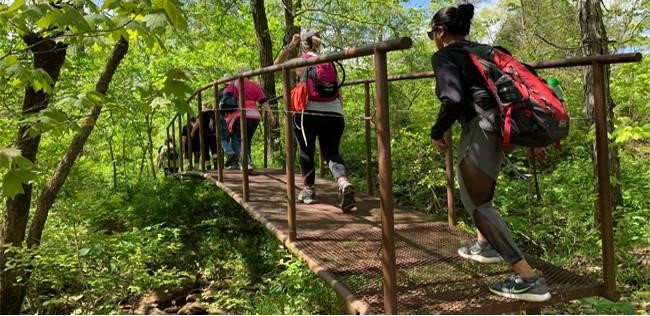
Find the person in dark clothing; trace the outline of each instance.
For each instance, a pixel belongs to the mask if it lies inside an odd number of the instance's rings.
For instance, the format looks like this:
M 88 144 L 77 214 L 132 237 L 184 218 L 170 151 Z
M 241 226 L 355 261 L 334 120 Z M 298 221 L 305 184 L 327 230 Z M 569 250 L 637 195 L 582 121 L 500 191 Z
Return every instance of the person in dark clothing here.
M 489 289 L 497 295 L 529 301 L 545 301 L 551 297 L 544 278 L 537 276 L 513 240 L 511 233 L 493 203 L 493 196 L 502 160 L 505 156 L 500 139 L 499 128 L 494 122 L 499 110 L 495 99 L 489 91 L 485 82 L 462 47 L 466 45 L 481 45 L 464 40 L 469 31 L 475 8 L 470 3 L 447 7 L 436 12 L 431 21 L 431 30 L 427 33 L 430 39 L 434 41 L 438 49 L 432 58 L 432 64 L 436 79 L 436 94 L 442 104 L 436 121 L 431 130 L 432 144 L 442 152 L 449 150 L 451 145 L 443 137 L 456 120 L 461 124 L 462 130 L 458 148 L 458 164 L 456 171 L 461 193 L 461 200 L 477 227 L 477 240 L 474 244 L 458 248 L 460 257 L 485 263 L 495 263 L 504 261 L 510 265 L 515 273 L 504 281 L 490 285 Z
M 195 169 L 198 162 L 199 162 L 200 154 L 200 141 L 198 133 L 191 134 L 191 143 L 189 142 L 187 140 L 188 130 L 188 126 L 190 126 L 190 132 L 197 124 L 197 120 L 194 116 L 190 118 L 189 123 L 182 128 L 182 141 L 185 154 L 185 158 L 189 160 L 192 155 L 194 159 L 194 163 Z M 192 145 L 190 149 L 190 144 Z
M 211 106 L 207 104 L 203 106 L 202 112 L 200 114 L 201 125 L 203 125 L 204 137 L 204 142 L 205 146 L 204 151 L 204 159 L 206 163 L 206 169 L 211 170 L 210 161 L 211 161 L 210 157 L 212 157 L 212 164 L 216 170 L 218 156 L 216 135 L 215 112 L 209 107 Z M 199 129 L 199 124 L 195 124 L 192 130 L 193 135 L 197 135 L 196 137 L 198 138 Z M 200 137 L 199 139 L 199 156 L 200 154 Z

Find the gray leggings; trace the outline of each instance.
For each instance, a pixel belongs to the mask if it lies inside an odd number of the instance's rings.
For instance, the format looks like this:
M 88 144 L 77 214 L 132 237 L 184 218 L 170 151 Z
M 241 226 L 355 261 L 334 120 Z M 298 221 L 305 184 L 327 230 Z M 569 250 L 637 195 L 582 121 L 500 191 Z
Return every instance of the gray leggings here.
M 502 218 L 493 204 L 493 195 L 504 154 L 497 133 L 485 131 L 479 127 L 479 119 L 477 117 L 463 124 L 458 151 L 458 165 L 456 169 L 456 175 L 459 183 L 462 203 L 480 232 L 501 255 L 506 262 L 512 265 L 523 259 L 523 255 L 513 240 L 511 233 Z

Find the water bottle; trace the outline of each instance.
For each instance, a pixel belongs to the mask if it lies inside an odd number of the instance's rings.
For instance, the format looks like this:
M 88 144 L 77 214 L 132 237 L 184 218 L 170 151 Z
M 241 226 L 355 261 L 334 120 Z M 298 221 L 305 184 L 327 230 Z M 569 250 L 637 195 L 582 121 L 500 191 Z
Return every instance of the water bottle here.
M 551 76 L 547 79 L 547 83 L 551 88 L 552 89 L 559 100 L 564 101 L 564 94 L 562 89 L 560 83 L 559 79 L 553 76 Z

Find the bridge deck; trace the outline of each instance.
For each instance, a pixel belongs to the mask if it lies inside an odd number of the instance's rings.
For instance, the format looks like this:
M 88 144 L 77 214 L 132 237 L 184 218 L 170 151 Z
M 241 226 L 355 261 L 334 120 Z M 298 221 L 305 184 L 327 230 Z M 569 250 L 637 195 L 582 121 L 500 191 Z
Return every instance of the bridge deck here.
M 357 193 L 358 211 L 344 214 L 336 207 L 337 191 L 335 183 L 321 179 L 316 181 L 317 204 L 308 205 L 296 204 L 297 241 L 293 243 L 288 242 L 285 175 L 281 170 L 265 169 L 256 169 L 249 178 L 250 188 L 250 202 L 242 201 L 241 172 L 224 171 L 224 183 L 216 182 L 216 173 L 187 172 L 183 174 L 203 177 L 212 181 L 225 191 L 276 236 L 286 246 L 297 255 L 306 260 L 312 270 L 327 282 L 346 301 L 348 308 L 357 313 L 383 313 L 383 298 L 381 252 L 381 233 L 379 199 L 362 193 Z M 457 248 L 471 241 L 471 236 L 463 231 L 454 228 L 450 229 L 446 222 L 435 222 L 426 215 L 415 211 L 395 208 L 396 256 L 398 284 L 398 313 L 404 314 L 491 314 L 538 308 L 545 305 L 582 297 L 600 295 L 602 284 L 529 256 L 530 264 L 545 275 L 553 296 L 550 301 L 542 303 L 530 303 L 499 297 L 489 292 L 487 284 L 503 279 L 511 273 L 504 264 L 486 265 L 463 259 L 456 254 Z M 298 190 L 302 181 L 298 175 L 296 182 Z

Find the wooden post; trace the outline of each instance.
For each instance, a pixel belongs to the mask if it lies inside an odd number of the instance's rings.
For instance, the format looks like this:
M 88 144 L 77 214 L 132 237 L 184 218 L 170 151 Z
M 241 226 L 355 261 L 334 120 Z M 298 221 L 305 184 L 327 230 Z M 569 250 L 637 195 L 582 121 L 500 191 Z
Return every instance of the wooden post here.
M 219 110 L 218 84 L 214 84 L 214 97 L 215 103 L 214 101 L 215 107 L 214 112 L 215 124 L 216 134 L 215 132 L 217 151 L 217 167 L 216 165 L 218 176 L 217 174 L 217 179 L 219 182 L 223 182 L 224 157 L 224 152 L 221 143 L 221 114 Z
M 397 291 L 396 266 L 394 236 L 394 216 L 392 182 L 392 176 L 389 115 L 388 96 L 387 65 L 387 55 L 385 51 L 375 50 L 374 62 L 375 64 L 376 104 L 376 126 L 378 154 L 379 179 L 381 210 L 382 244 L 384 299 L 384 314 L 397 314 Z
M 248 165 L 248 138 L 246 117 L 245 98 L 245 84 L 244 78 L 238 78 L 236 90 L 238 91 L 239 96 L 240 118 L 241 156 L 240 160 L 242 169 L 243 201 L 248 202 L 250 198 L 249 190 Z
M 285 130 L 286 170 L 287 196 L 287 202 L 289 237 L 289 241 L 294 242 L 297 236 L 296 229 L 295 191 L 294 158 L 294 139 L 291 120 L 291 99 L 290 95 L 291 85 L 291 74 L 290 70 L 285 68 L 283 71 L 283 89 L 285 109 Z
M 199 125 L 199 130 L 200 152 L 200 170 L 205 172 L 205 159 L 204 159 L 206 151 L 205 145 L 205 141 L 204 132 L 206 127 L 203 126 L 202 113 L 202 91 L 199 91 L 197 98 L 197 106 L 198 108 L 197 121 Z
M 366 164 L 366 172 L 367 190 L 368 194 L 372 195 L 374 185 L 372 179 L 372 163 L 371 140 L 370 107 L 370 83 L 366 82 L 364 85 L 364 115 L 365 137 Z

